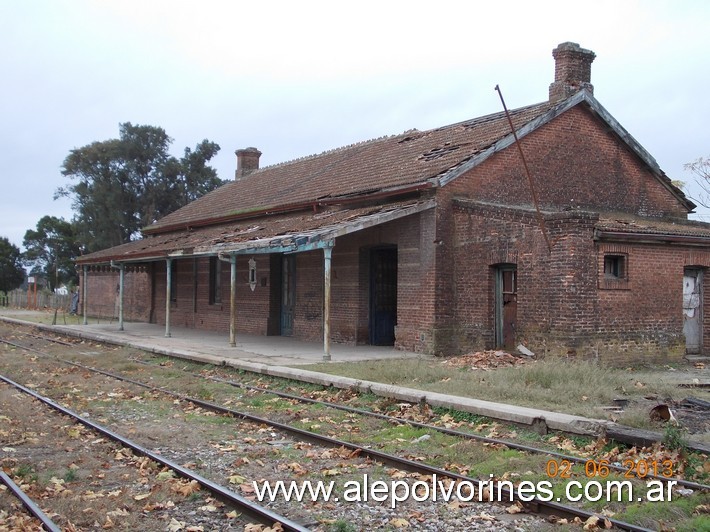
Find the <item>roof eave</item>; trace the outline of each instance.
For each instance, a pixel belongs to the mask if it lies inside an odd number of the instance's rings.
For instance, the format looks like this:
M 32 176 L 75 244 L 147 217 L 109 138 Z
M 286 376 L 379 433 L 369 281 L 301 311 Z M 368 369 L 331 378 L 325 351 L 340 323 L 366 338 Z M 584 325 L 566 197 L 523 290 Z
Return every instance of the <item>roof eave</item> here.
M 315 208 L 375 201 L 417 192 L 431 188 L 436 185 L 430 179 L 418 183 L 382 189 L 365 194 L 357 194 L 315 199 L 304 202 L 277 206 L 271 206 L 234 214 L 176 223 L 157 227 L 149 226 L 141 230 L 143 234 L 154 235 L 176 231 L 188 230 L 195 228 L 221 224 L 241 220 L 277 214 L 283 214 L 307 210 Z
M 698 247 L 710 247 L 710 237 L 683 235 L 664 233 L 653 233 L 631 232 L 604 230 L 602 229 L 595 229 L 594 241 L 615 242 L 624 242 L 640 244 L 674 244 Z
M 651 171 L 659 182 L 662 185 L 681 202 L 690 213 L 698 206 L 686 196 L 678 187 L 676 187 L 662 170 L 655 159 L 596 99 L 592 94 L 585 90 L 577 94 L 583 94 L 583 101 L 589 105 L 590 109 L 606 123 L 610 128 L 646 165 Z

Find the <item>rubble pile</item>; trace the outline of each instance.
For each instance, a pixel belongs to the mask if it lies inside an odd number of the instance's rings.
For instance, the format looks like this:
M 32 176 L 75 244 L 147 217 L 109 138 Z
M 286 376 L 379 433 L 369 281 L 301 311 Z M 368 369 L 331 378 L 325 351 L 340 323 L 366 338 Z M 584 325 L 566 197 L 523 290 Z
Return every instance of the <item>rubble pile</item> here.
M 498 350 L 490 350 L 476 352 L 454 357 L 448 358 L 442 363 L 450 367 L 488 370 L 521 365 L 525 364 L 528 360 L 513 355 L 504 351 Z

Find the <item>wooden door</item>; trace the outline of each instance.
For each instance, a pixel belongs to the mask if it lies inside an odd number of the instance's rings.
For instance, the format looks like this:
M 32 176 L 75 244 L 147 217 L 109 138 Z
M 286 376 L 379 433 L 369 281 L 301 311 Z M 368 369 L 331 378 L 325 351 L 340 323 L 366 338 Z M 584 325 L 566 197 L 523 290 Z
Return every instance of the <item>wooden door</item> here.
M 281 336 L 292 336 L 294 328 L 295 302 L 296 286 L 296 257 L 293 255 L 283 255 L 282 277 L 281 314 Z
M 683 311 L 684 315 L 683 330 L 686 341 L 686 352 L 690 354 L 699 354 L 702 350 L 702 287 L 703 273 L 701 269 L 686 268 L 684 272 L 683 283 Z
M 496 292 L 495 297 L 496 319 L 496 347 L 512 350 L 516 347 L 517 306 L 517 270 L 515 266 L 505 265 L 497 268 L 496 273 Z

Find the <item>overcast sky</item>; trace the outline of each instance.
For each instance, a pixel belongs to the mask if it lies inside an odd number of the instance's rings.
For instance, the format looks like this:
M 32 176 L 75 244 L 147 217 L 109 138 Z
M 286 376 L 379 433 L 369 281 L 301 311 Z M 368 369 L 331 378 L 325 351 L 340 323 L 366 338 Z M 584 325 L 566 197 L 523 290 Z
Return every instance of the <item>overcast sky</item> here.
M 705 1 L 600 1 L 583 3 L 564 1 L 359 1 L 355 2 L 171 0 L 0 0 L 0 192 L 0 233 L 20 247 L 24 235 L 44 214 L 72 218 L 70 201 L 52 199 L 56 188 L 69 184 L 59 169 L 71 149 L 116 137 L 121 122 L 162 127 L 174 140 L 172 152 L 177 155 L 207 138 L 223 148 L 212 163 L 222 179 L 234 178 L 236 148 L 254 146 L 262 150 L 262 167 L 368 139 L 412 129 L 428 129 L 502 110 L 495 85 L 499 83 L 509 109 L 546 100 L 555 69 L 550 51 L 560 42 L 573 41 L 597 54 L 591 73 L 597 99 L 655 158 L 671 179 L 693 180 L 683 164 L 710 155 L 708 138 L 710 70 L 710 3 Z

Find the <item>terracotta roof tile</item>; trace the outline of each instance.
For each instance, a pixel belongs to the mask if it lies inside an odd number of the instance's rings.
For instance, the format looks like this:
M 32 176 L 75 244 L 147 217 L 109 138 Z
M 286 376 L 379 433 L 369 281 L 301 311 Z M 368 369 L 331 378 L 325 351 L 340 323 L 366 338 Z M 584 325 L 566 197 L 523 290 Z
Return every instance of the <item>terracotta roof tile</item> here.
M 616 214 L 601 214 L 599 221 L 595 226 L 597 230 L 605 232 L 636 234 L 659 235 L 688 236 L 706 238 L 710 238 L 710 224 L 703 222 L 688 220 L 670 220 L 646 218 L 620 213 Z
M 316 213 L 309 211 L 259 217 L 232 223 L 210 226 L 188 231 L 178 231 L 159 234 L 83 256 L 78 259 L 77 263 L 95 264 L 126 261 L 139 262 L 167 258 L 169 254 L 214 253 L 218 251 L 237 247 L 241 244 L 258 243 L 264 239 L 293 236 L 307 236 L 315 232 L 334 228 L 346 223 L 365 219 L 374 215 L 383 215 L 394 212 L 405 215 L 418 207 L 427 208 L 430 203 L 413 200 L 405 202 L 396 202 L 383 205 L 348 209 L 332 208 Z
M 238 181 L 231 182 L 163 218 L 145 230 L 153 233 L 243 213 L 320 201 L 427 182 L 470 158 L 511 132 L 505 114 L 501 112 L 427 131 L 410 130 L 401 134 L 368 141 L 260 169 Z M 543 114 L 554 105 L 547 102 L 510 111 L 516 128 Z

